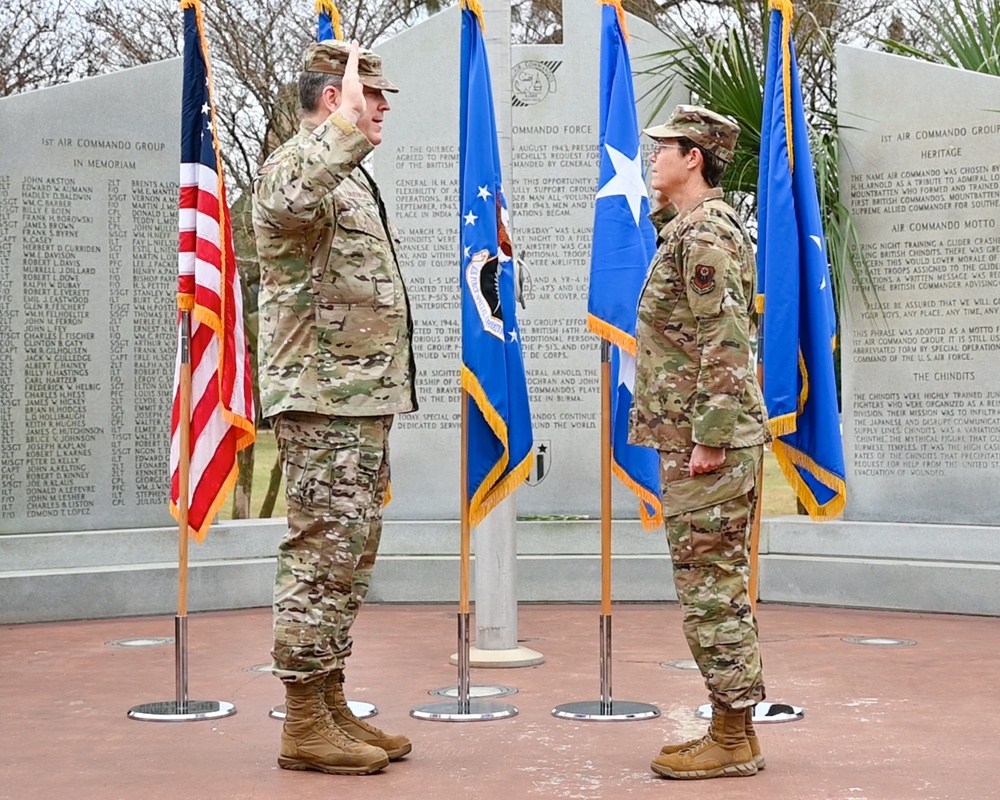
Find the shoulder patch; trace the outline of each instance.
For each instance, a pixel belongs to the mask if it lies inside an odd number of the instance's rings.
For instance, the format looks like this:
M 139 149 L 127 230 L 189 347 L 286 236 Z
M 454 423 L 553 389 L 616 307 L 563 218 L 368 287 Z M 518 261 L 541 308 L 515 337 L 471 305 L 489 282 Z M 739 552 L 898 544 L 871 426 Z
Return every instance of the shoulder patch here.
M 699 294 L 708 294 L 714 290 L 716 283 L 716 273 L 715 266 L 708 264 L 696 264 L 691 281 L 692 289 Z

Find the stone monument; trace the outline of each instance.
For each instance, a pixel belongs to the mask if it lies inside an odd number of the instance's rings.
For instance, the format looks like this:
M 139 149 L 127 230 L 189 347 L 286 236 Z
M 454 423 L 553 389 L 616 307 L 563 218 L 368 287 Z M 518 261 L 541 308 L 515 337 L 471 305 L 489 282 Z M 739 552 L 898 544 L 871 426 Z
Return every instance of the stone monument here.
M 4 98 L 0 119 L 0 279 L 0 465 L 4 490 L 0 503 L 0 533 L 50 532 L 170 524 L 167 508 L 169 425 L 176 342 L 177 205 L 179 145 L 177 131 L 181 70 L 179 58 L 114 75 Z
M 1000 472 L 1000 335 L 1000 78 L 871 51 L 842 47 L 838 51 L 839 121 L 842 138 L 841 195 L 851 212 L 878 302 L 866 307 L 858 282 L 849 286 L 850 312 L 842 316 L 842 406 L 848 498 L 843 521 L 813 527 L 794 520 L 770 524 L 769 552 L 783 557 L 764 559 L 762 578 L 787 599 L 816 594 L 835 604 L 1000 614 L 1000 526 L 993 499 Z
M 563 45 L 514 45 L 511 56 L 513 172 L 504 175 L 515 253 L 527 265 L 531 278 L 525 308 L 519 310 L 536 445 L 534 471 L 517 496 L 518 514 L 600 517 L 599 468 L 600 438 L 599 339 L 586 329 L 590 247 L 598 169 L 599 4 L 580 3 L 565 12 Z M 457 70 L 412 69 L 413 64 L 430 64 L 433 52 L 457 64 L 460 41 L 458 9 L 447 9 L 378 47 L 387 72 L 402 89 L 391 97 L 384 142 L 375 153 L 376 175 L 403 242 L 402 262 L 414 312 L 420 412 L 397 419 L 393 435 L 393 500 L 386 512 L 389 519 L 456 519 L 459 511 L 459 427 L 460 299 L 458 287 L 458 113 L 459 79 Z M 663 34 L 640 20 L 629 17 L 630 49 L 634 71 L 646 68 L 641 56 L 670 46 Z M 615 481 L 614 515 L 636 519 L 639 503 Z M 641 125 L 649 121 L 654 100 L 645 97 L 638 110 Z M 649 83 L 637 75 L 636 97 L 643 97 Z

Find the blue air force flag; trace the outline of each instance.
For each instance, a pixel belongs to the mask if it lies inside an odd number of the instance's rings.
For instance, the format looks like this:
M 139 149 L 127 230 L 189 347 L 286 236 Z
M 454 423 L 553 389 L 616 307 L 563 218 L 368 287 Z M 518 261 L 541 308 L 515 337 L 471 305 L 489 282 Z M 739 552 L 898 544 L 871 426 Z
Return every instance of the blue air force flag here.
M 520 337 L 515 311 L 515 277 L 511 243 L 507 231 L 507 207 L 504 199 L 492 91 L 481 17 L 462 2 L 462 17 L 459 175 L 462 315 L 462 385 L 470 397 L 467 420 L 468 475 L 467 492 L 471 525 L 478 525 L 488 513 L 526 478 L 531 469 L 532 432 Z
M 771 0 L 771 30 L 766 71 L 758 195 L 758 310 L 761 314 L 760 354 L 763 366 L 763 392 L 774 438 L 773 449 L 781 469 L 811 517 L 830 518 L 841 512 L 846 499 L 845 474 L 833 356 L 836 332 L 833 296 L 791 30 L 792 0 Z
M 655 450 L 628 444 L 628 418 L 633 395 L 636 315 L 639 296 L 655 249 L 655 232 L 648 218 L 649 204 L 644 179 L 631 69 L 619 0 L 606 0 L 603 7 L 600 73 L 600 123 L 599 132 L 600 170 L 595 208 L 588 305 L 588 328 L 611 344 L 612 470 L 640 499 L 640 513 L 645 527 L 652 529 L 662 523 L 659 493 L 659 456 Z

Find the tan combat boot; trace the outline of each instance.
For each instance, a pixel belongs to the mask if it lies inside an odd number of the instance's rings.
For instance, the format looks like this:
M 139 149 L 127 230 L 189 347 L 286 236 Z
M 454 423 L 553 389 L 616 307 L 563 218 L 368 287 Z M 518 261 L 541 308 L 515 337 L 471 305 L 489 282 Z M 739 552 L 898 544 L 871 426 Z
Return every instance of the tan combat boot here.
M 286 697 L 286 715 L 281 737 L 281 746 L 278 763 L 281 768 L 293 770 L 313 770 L 337 774 L 367 774 L 379 771 L 389 764 L 389 759 L 384 750 L 353 738 L 333 723 L 323 699 L 323 677 L 307 682 L 285 683 Z
M 759 740 L 756 735 L 752 720 L 753 714 L 753 707 L 745 709 L 745 730 L 753 758 L 758 770 L 763 770 L 766 766 L 766 761 L 761 752 Z M 669 744 L 662 746 L 660 755 L 670 755 L 693 747 L 701 742 L 705 737 L 677 744 Z
M 347 704 L 343 687 L 343 672 L 335 670 L 327 676 L 324 688 L 325 702 L 335 725 L 349 736 L 385 751 L 390 761 L 396 761 L 411 752 L 413 743 L 404 735 L 390 735 L 354 715 Z
M 651 769 L 659 775 L 679 779 L 696 779 L 720 777 L 740 777 L 754 775 L 758 771 L 746 733 L 746 711 L 713 706 L 713 715 L 708 734 L 688 749 L 668 754 L 662 754 L 652 760 Z

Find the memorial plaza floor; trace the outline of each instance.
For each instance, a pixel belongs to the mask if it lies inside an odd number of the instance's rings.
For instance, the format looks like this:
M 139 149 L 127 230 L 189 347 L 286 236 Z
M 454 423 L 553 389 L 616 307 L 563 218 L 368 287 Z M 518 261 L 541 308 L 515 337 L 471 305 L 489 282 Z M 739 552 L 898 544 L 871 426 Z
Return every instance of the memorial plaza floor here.
M 258 800 L 458 798 L 681 798 L 809 800 L 960 800 L 1000 797 L 999 721 L 996 691 L 1000 620 L 994 618 L 768 605 L 758 607 L 769 701 L 802 707 L 802 720 L 757 726 L 768 767 L 751 778 L 680 782 L 657 778 L 647 766 L 663 742 L 700 735 L 706 725 L 693 714 L 706 697 L 698 673 L 690 669 L 676 604 L 616 604 L 613 615 L 613 687 L 616 700 L 656 703 L 663 715 L 647 721 L 603 722 L 558 719 L 549 712 L 560 703 L 599 699 L 598 605 L 521 605 L 518 636 L 546 659 L 540 666 L 517 669 L 472 669 L 472 684 L 513 686 L 518 692 L 500 700 L 517 706 L 517 717 L 485 722 L 430 722 L 409 717 L 410 708 L 441 700 L 427 691 L 457 683 L 449 657 L 456 649 L 456 607 L 436 605 L 366 605 L 355 627 L 355 650 L 347 676 L 348 699 L 376 703 L 378 725 L 413 738 L 414 752 L 378 775 L 353 777 L 280 770 L 275 763 L 280 726 L 267 712 L 283 700 L 278 680 L 261 670 L 269 649 L 270 617 L 268 608 L 194 614 L 189 617 L 189 698 L 235 703 L 237 714 L 217 720 L 171 723 L 134 721 L 125 715 L 133 705 L 175 698 L 175 650 L 171 642 L 148 646 L 115 646 L 114 641 L 173 637 L 172 616 L 0 627 L 0 670 L 4 711 L 0 723 L 0 799 L 5 800 L 187 800 Z M 863 644 L 850 639 L 892 639 L 912 642 Z

